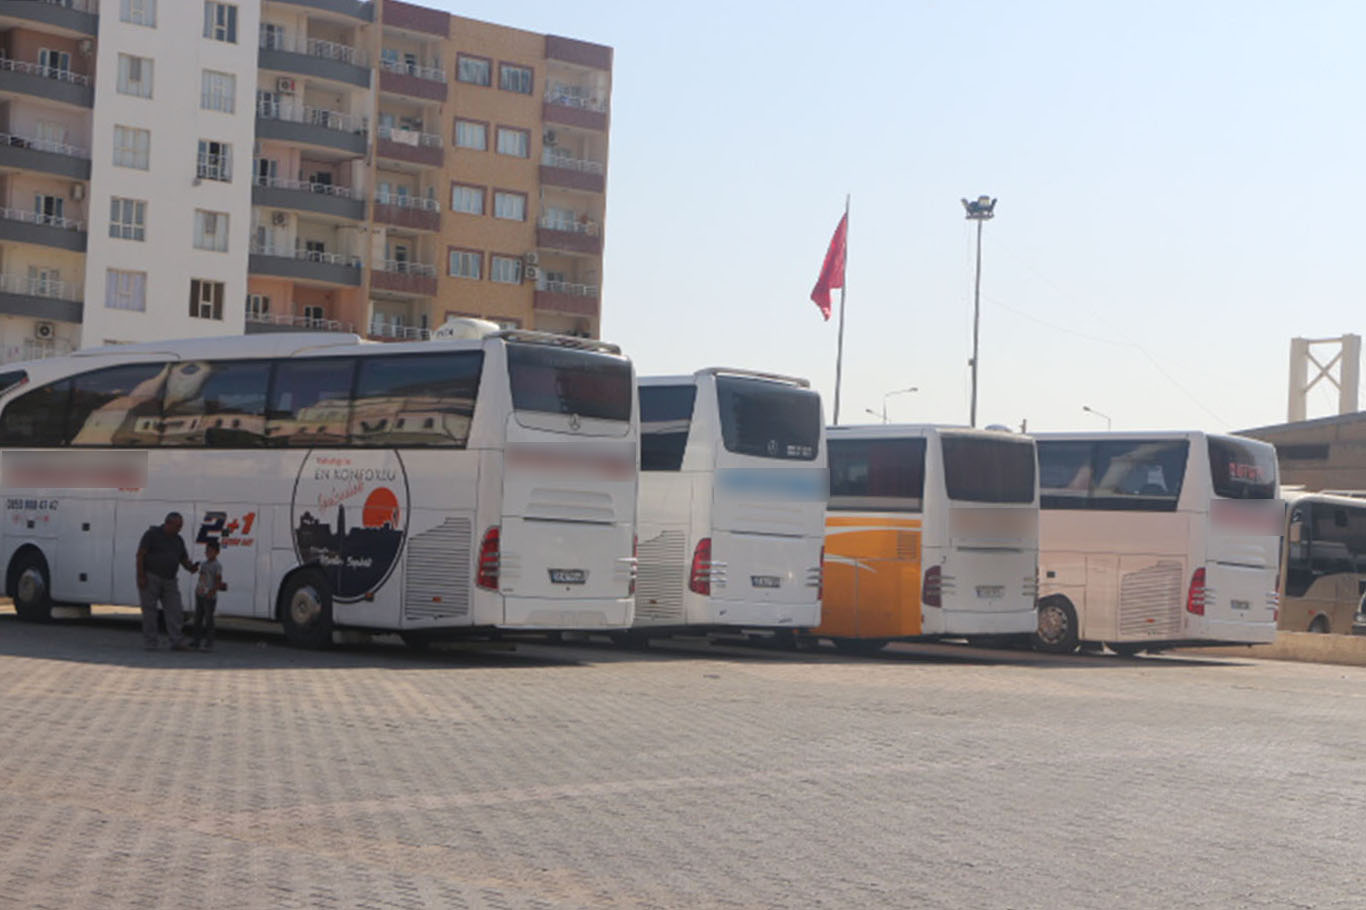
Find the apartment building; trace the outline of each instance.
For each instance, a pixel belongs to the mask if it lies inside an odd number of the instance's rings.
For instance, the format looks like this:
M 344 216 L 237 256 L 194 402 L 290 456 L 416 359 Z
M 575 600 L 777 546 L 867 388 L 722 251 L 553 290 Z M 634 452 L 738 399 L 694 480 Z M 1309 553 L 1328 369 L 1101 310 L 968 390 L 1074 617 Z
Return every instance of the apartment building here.
M 517 326 L 592 336 L 599 334 L 612 51 L 601 45 L 478 22 L 398 0 L 0 0 L 0 360 L 64 353 L 79 345 L 242 332 L 352 330 L 379 340 L 420 337 L 451 315 L 474 315 Z

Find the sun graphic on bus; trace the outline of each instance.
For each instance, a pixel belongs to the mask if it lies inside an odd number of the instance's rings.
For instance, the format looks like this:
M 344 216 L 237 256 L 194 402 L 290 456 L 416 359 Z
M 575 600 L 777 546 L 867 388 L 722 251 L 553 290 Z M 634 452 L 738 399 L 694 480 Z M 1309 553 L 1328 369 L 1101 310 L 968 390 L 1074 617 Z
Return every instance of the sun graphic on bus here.
M 361 518 L 363 527 L 378 529 L 387 526 L 396 529 L 400 528 L 400 511 L 398 499 L 392 491 L 385 487 L 378 487 L 371 492 L 363 505 Z

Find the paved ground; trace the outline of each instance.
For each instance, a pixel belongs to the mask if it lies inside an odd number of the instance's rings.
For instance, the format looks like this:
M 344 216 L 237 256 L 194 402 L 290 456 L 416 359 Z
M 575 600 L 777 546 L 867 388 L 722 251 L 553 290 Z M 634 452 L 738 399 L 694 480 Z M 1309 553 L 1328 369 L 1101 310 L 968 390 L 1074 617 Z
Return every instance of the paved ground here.
M 653 906 L 1196 907 L 1361 907 L 1366 898 L 1366 669 L 1234 660 L 1063 658 L 942 646 L 903 648 L 883 660 L 694 647 L 689 652 L 631 653 L 596 645 L 522 647 L 515 653 L 415 655 L 384 643 L 319 654 L 290 651 L 275 634 L 229 633 L 214 655 L 142 652 L 138 630 L 127 617 L 34 628 L 0 614 L 0 907 L 310 907 L 345 908 Z

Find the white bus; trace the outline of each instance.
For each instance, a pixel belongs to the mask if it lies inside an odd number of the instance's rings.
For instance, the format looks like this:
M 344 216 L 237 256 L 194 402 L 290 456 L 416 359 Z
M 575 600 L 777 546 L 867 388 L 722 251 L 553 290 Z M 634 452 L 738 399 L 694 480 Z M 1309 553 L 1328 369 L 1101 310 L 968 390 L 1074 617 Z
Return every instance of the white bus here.
M 0 490 L 5 506 L 0 541 L 7 591 L 23 619 L 47 620 L 54 605 L 138 604 L 134 554 L 141 534 L 174 509 L 185 515 L 185 542 L 196 560 L 209 540 L 219 542 L 227 589 L 219 598 L 220 615 L 279 620 L 296 646 L 326 646 L 336 628 L 398 631 L 414 643 L 442 634 L 507 629 L 615 628 L 631 625 L 638 445 L 632 364 L 612 345 L 468 322 L 464 339 L 384 344 L 335 333 L 277 334 L 112 346 L 9 367 L 0 377 Z
M 1275 450 L 1270 444 L 1250 439 L 1193 432 L 1038 434 L 1041 481 L 1041 594 L 1036 647 L 1061 653 L 1102 643 L 1121 654 L 1160 650 L 1181 644 L 1260 643 L 1274 640 L 1278 610 L 1278 573 L 1284 515 Z
M 1033 439 L 1004 432 L 918 425 L 835 426 L 829 429 L 830 500 L 827 518 L 825 597 L 819 634 L 843 650 L 868 653 L 895 639 L 968 637 L 1025 636 L 1035 630 L 1039 527 L 1038 472 Z
M 635 627 L 660 631 L 690 627 L 733 627 L 800 630 L 819 623 L 821 556 L 827 478 L 821 401 L 804 380 L 731 369 L 706 369 L 687 376 L 640 378 L 639 383 L 641 422 L 641 467 L 639 529 L 639 578 L 636 593 Z

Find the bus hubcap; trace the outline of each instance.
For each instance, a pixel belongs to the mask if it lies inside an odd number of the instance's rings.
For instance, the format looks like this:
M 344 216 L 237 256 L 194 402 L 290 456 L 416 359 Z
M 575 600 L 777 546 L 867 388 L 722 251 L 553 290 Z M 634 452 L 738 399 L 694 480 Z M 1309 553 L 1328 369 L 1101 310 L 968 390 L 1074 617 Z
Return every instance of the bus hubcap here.
M 1038 629 L 1040 637 L 1048 641 L 1055 641 L 1060 640 L 1066 630 L 1067 622 L 1064 612 L 1058 607 L 1050 605 L 1041 608 L 1039 615 Z
M 295 591 L 290 603 L 290 611 L 291 619 L 296 625 L 305 626 L 315 622 L 322 613 L 322 604 L 318 593 L 310 585 Z
M 29 568 L 21 576 L 18 582 L 17 589 L 18 600 L 26 604 L 38 604 L 42 599 L 45 592 L 45 584 L 41 572 L 34 568 Z

